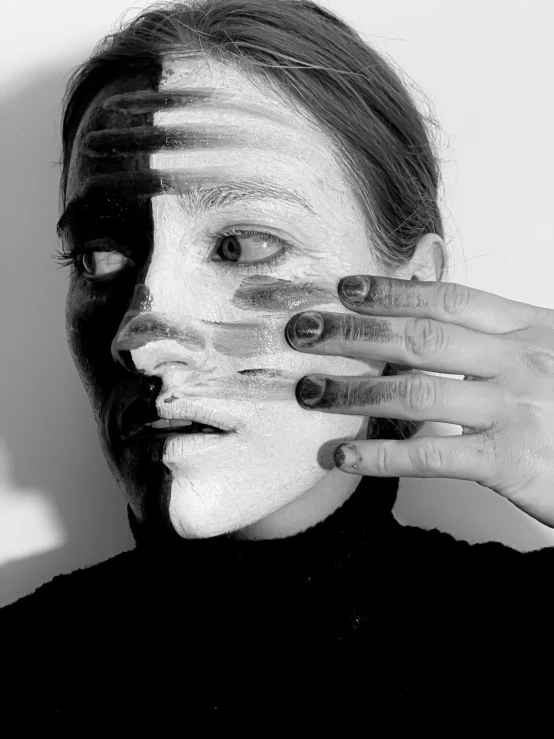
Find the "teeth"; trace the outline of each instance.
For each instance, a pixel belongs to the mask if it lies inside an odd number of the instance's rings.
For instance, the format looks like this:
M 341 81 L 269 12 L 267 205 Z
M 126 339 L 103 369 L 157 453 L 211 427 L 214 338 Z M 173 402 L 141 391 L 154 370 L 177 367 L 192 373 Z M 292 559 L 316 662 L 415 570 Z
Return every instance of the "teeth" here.
M 153 428 L 157 428 L 180 427 L 190 425 L 192 425 L 193 422 L 189 420 L 173 419 L 160 419 L 156 421 L 145 425 L 151 426 Z
M 158 429 L 162 429 L 172 427 L 181 427 L 185 426 L 192 425 L 193 421 L 185 419 L 160 419 L 156 421 L 145 425 Z M 204 428 L 201 433 L 218 433 L 217 429 L 213 428 Z

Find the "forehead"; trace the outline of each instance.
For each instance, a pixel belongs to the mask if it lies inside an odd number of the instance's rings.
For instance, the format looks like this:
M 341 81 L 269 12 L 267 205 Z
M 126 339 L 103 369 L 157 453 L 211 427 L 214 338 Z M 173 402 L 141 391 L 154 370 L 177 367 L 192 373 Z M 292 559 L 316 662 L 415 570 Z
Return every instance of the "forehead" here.
M 326 195 L 335 202 L 337 197 L 351 198 L 350 190 L 339 168 L 331 141 L 304 110 L 296 108 L 265 83 L 251 80 L 242 72 L 228 65 L 202 58 L 164 60 L 157 74 L 116 81 L 103 89 L 88 108 L 81 122 L 76 136 L 69 169 L 67 200 L 100 192 L 130 190 L 140 198 L 180 191 L 205 180 L 210 182 L 231 177 L 258 178 L 284 184 L 305 199 L 317 192 L 320 199 Z

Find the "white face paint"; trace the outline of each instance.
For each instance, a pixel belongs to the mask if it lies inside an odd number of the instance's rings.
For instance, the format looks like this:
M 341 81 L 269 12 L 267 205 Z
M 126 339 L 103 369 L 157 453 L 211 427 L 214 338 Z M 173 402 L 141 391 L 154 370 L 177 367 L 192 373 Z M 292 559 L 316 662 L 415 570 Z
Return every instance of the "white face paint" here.
M 331 453 L 340 442 L 365 437 L 368 418 L 304 410 L 295 399 L 295 384 L 304 375 L 315 372 L 333 375 L 381 375 L 385 363 L 305 354 L 290 349 L 283 332 L 290 316 L 304 309 L 348 313 L 335 292 L 338 281 L 347 274 L 379 274 L 365 232 L 362 212 L 337 164 L 329 141 L 318 127 L 258 80 L 254 85 L 243 73 L 214 61 L 184 59 L 167 61 L 159 89 L 164 91 L 209 88 L 222 97 L 219 104 L 213 100 L 154 113 L 154 125 L 176 127 L 186 125 L 206 134 L 223 133 L 237 136 L 232 145 L 169 148 L 150 155 L 150 168 L 182 173 L 190 183 L 251 179 L 283 187 L 302 198 L 313 212 L 296 203 L 273 199 L 245 199 L 208 211 L 172 192 L 153 196 L 153 250 L 142 280 L 150 292 L 149 313 L 185 333 L 193 328 L 205 340 L 203 348 L 172 338 L 153 340 L 130 351 L 135 367 L 164 381 L 157 405 L 161 415 L 183 418 L 195 404 L 213 413 L 214 425 L 222 418 L 238 430 L 221 440 L 192 437 L 176 434 L 166 440 L 162 457 L 172 476 L 169 511 L 172 526 L 182 537 L 210 537 L 229 532 L 254 539 L 292 535 L 329 516 L 353 491 L 361 478 L 336 470 Z M 334 298 L 323 292 L 320 304 L 250 304 L 237 299 L 246 278 L 291 280 L 307 293 L 306 282 L 334 292 Z M 230 227 L 268 233 L 290 242 L 292 247 L 276 265 L 254 263 L 282 252 L 282 247 L 251 237 L 237 236 L 242 249 L 240 263 L 213 260 L 222 239 L 215 242 L 211 234 Z M 284 373 L 274 381 L 236 373 L 261 368 Z M 218 322 L 239 324 L 235 331 L 221 330 Z

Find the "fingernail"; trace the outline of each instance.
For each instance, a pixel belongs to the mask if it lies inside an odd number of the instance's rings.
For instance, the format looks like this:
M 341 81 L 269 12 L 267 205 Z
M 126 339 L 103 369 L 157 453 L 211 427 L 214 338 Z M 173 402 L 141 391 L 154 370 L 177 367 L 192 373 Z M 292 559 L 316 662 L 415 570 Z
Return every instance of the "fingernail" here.
M 286 327 L 286 335 L 288 342 L 292 345 L 296 344 L 303 347 L 313 344 L 317 341 L 323 331 L 324 323 L 322 316 L 316 312 L 305 312 L 293 316 L 289 321 Z
M 334 455 L 334 459 L 336 466 L 341 468 L 343 467 L 348 468 L 357 469 L 358 457 L 356 448 L 353 444 L 344 443 L 335 448 Z
M 349 301 L 356 302 L 363 300 L 368 294 L 370 287 L 370 282 L 366 277 L 360 276 L 348 276 L 340 280 L 338 287 L 338 291 Z
M 326 385 L 326 379 L 314 375 L 302 377 L 296 387 L 296 396 L 298 401 L 302 406 L 310 408 L 316 405 L 320 401 L 324 394 Z

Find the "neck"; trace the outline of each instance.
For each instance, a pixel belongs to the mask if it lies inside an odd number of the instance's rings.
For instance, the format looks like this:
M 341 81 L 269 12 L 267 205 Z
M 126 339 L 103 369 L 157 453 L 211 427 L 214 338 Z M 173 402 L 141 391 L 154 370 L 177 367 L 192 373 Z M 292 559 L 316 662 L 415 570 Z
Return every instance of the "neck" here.
M 137 545 L 137 555 L 154 580 L 166 585 L 169 591 L 181 589 L 175 584 L 182 581 L 203 583 L 211 589 L 232 581 L 235 574 L 252 570 L 259 589 L 265 582 L 270 590 L 276 582 L 283 582 L 287 587 L 335 567 L 338 562 L 350 562 L 355 553 L 370 550 L 383 556 L 383 547 L 394 546 L 394 532 L 397 525 L 392 514 L 399 478 L 360 477 L 356 491 L 323 520 L 301 532 L 285 537 L 261 540 L 239 540 L 227 534 L 204 539 L 183 539 L 172 529 L 163 529 L 136 521 L 129 506 L 128 512 L 131 529 Z

